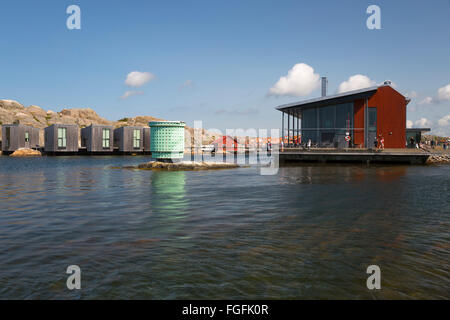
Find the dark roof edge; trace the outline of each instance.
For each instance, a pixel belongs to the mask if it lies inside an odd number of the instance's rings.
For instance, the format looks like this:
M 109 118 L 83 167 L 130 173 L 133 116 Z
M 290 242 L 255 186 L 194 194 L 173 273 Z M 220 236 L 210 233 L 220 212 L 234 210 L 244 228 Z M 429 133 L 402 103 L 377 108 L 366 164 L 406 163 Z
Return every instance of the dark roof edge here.
M 369 94 L 369 93 L 377 91 L 380 86 L 372 86 L 374 87 L 370 87 L 362 89 L 345 92 L 328 96 L 315 98 L 302 101 L 295 102 L 278 106 L 277 108 L 275 109 L 280 110 L 292 107 L 300 106 L 304 105 L 317 103 L 324 102 L 328 100 L 332 100 L 336 99 L 349 97 L 354 95 L 365 94 Z

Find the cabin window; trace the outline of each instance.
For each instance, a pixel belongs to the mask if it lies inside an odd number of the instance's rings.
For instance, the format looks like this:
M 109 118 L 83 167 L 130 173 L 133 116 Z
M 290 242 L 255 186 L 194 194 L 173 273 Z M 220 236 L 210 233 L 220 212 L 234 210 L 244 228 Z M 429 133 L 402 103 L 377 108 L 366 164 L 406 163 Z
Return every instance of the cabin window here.
M 58 148 L 66 148 L 67 146 L 67 128 L 58 128 L 57 134 L 58 140 Z
M 29 141 L 29 132 L 26 131 L 25 134 L 25 142 L 28 143 Z
M 140 130 L 136 129 L 134 130 L 133 131 L 133 148 L 140 148 L 140 141 L 141 139 Z
M 110 129 L 103 129 L 102 132 L 102 147 L 105 149 L 109 149 L 110 147 Z

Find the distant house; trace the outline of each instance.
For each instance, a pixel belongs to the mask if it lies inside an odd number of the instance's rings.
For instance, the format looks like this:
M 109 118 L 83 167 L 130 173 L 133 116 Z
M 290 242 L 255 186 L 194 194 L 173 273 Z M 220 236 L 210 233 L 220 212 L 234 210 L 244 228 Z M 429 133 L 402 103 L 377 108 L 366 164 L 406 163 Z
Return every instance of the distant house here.
M 81 147 L 85 147 L 88 152 L 113 152 L 114 145 L 113 140 L 113 134 L 114 130 L 113 126 L 101 125 L 92 125 L 81 129 Z
M 45 129 L 45 134 L 44 141 L 45 139 L 44 152 L 78 152 L 78 125 L 60 124 L 53 124 Z
M 118 149 L 119 152 L 144 152 L 144 127 L 140 126 L 123 126 L 125 127 L 116 128 L 114 131 L 114 147 Z
M 212 145 L 214 145 L 216 151 L 219 152 L 233 152 L 238 151 L 238 143 L 237 139 L 229 136 L 223 136 L 219 138 L 212 142 Z
M 33 127 L 20 124 L 12 124 L 8 125 L 2 125 L 2 135 L 3 139 L 2 144 L 2 152 L 13 152 L 20 148 L 35 148 L 39 147 L 39 129 Z

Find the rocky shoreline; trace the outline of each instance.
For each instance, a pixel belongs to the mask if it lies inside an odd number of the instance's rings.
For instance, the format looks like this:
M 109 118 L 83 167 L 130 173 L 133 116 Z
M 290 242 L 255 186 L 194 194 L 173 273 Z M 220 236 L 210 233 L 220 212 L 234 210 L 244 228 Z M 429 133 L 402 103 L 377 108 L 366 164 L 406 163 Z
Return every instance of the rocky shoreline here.
M 151 162 L 144 163 L 137 166 L 131 167 L 124 167 L 127 168 L 149 170 L 165 170 L 169 171 L 190 170 L 206 170 L 227 169 L 231 169 L 240 167 L 238 164 L 230 163 L 201 162 L 189 161 L 184 161 L 172 163 L 163 162 L 155 161 L 149 161 Z
M 18 149 L 11 154 L 10 157 L 39 157 L 42 155 L 40 151 L 32 149 L 26 148 L 21 148 L 19 149 Z
M 438 154 L 436 155 L 431 155 L 428 159 L 426 163 L 429 164 L 450 164 L 450 154 Z

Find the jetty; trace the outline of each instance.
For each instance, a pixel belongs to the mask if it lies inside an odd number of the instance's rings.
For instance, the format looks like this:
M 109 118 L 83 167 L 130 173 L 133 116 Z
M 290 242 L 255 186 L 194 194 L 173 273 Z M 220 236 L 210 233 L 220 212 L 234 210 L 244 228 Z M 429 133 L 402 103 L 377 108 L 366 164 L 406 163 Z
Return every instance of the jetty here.
M 281 165 L 284 164 L 304 162 L 329 163 L 363 163 L 367 164 L 376 163 L 417 164 L 425 164 L 431 155 L 430 153 L 421 150 L 407 149 L 388 149 L 382 150 L 360 149 L 313 149 L 309 150 L 289 148 L 284 150 L 279 153 L 279 160 Z

